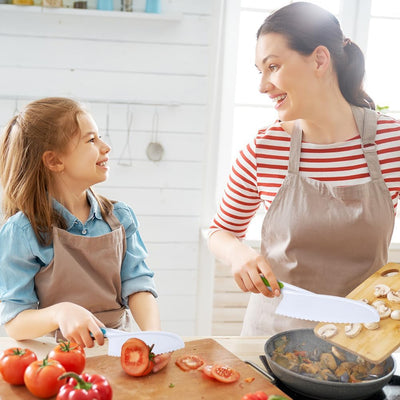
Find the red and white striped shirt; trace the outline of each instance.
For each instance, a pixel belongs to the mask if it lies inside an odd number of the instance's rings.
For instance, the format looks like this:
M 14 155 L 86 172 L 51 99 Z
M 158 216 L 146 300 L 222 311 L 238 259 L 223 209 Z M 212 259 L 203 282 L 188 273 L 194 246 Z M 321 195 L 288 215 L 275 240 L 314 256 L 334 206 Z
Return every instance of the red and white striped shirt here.
M 268 209 L 287 175 L 289 155 L 290 135 L 283 130 L 278 121 L 271 126 L 260 131 L 254 140 L 241 151 L 234 164 L 220 204 L 210 229 L 210 233 L 221 229 L 229 231 L 239 238 L 245 237 L 248 226 L 261 203 Z M 300 173 L 307 177 L 321 181 L 334 186 L 355 185 L 371 181 L 366 161 L 361 148 L 361 139 L 359 135 L 349 140 L 341 143 L 325 144 L 302 143 L 300 163 Z M 400 187 L 400 122 L 386 115 L 379 115 L 376 137 L 377 152 L 384 180 L 390 192 L 394 208 L 396 212 Z

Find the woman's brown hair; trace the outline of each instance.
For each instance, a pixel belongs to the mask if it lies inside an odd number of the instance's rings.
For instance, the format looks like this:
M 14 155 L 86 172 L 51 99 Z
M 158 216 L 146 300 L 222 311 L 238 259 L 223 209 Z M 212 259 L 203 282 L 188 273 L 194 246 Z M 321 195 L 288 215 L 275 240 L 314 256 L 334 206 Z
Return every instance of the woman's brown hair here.
M 42 155 L 47 151 L 63 152 L 72 138 L 79 133 L 78 115 L 88 112 L 80 103 L 68 98 L 52 97 L 34 101 L 25 106 L 21 112 L 10 120 L 4 129 L 0 139 L 0 180 L 3 190 L 2 206 L 5 217 L 8 218 L 20 211 L 24 213 L 29 220 L 37 238 L 41 245 L 48 245 L 52 243 L 52 227 L 56 226 L 65 229 L 66 225 L 64 218 L 53 209 L 51 197 L 49 191 L 52 181 L 52 175 L 42 160 Z M 101 196 L 95 195 L 99 203 L 103 217 L 112 212 L 112 202 Z
M 284 35 L 288 41 L 290 48 L 304 55 L 310 55 L 317 46 L 321 45 L 326 47 L 330 52 L 338 79 L 339 86 L 343 96 L 349 103 L 357 106 L 375 109 L 375 104 L 371 98 L 363 89 L 363 82 L 365 71 L 365 62 L 363 53 L 357 45 L 344 37 L 338 20 L 334 15 L 320 7 L 308 2 L 295 2 L 279 9 L 265 19 L 264 23 L 260 27 L 257 33 L 257 39 L 262 35 L 273 32 Z

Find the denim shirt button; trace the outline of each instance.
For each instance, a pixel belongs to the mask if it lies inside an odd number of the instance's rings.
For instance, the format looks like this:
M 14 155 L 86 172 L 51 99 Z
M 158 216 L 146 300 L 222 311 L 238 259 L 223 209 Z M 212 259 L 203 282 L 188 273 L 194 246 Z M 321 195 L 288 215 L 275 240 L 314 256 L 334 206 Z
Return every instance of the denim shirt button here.
M 83 235 L 86 235 L 87 231 L 87 229 L 83 229 L 82 232 Z

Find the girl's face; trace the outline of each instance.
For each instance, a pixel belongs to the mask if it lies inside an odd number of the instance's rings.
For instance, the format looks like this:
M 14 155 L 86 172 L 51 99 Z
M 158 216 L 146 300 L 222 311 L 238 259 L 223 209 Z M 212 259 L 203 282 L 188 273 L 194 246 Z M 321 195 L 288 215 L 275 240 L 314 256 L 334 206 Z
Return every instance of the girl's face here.
M 63 164 L 62 179 L 68 189 L 74 188 L 80 191 L 84 191 L 89 187 L 93 185 L 106 180 L 109 172 L 108 161 L 108 154 L 111 149 L 109 145 L 102 141 L 98 134 L 98 129 L 96 124 L 90 114 L 83 113 L 78 115 L 78 120 L 80 131 L 71 141 L 66 152 L 60 158 Z
M 289 48 L 287 40 L 284 35 L 276 33 L 267 33 L 259 37 L 256 46 L 256 66 L 261 75 L 260 92 L 268 94 L 274 103 L 280 120 L 283 121 L 288 121 L 302 118 L 306 118 L 308 113 L 313 110 L 312 106 L 318 98 L 317 81 L 315 78 L 315 64 L 313 55 L 305 56 Z

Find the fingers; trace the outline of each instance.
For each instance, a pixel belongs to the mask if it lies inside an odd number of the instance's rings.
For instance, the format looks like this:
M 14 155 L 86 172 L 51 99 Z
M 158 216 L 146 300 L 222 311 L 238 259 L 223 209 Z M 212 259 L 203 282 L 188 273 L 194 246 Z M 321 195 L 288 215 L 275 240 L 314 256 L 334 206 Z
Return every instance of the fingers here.
M 277 280 L 265 258 L 259 255 L 255 258 L 254 258 L 238 269 L 234 274 L 235 281 L 241 290 L 245 292 L 260 293 L 267 297 L 274 297 L 280 295 L 280 289 Z M 260 272 L 268 280 L 271 286 L 269 289 L 260 277 Z

